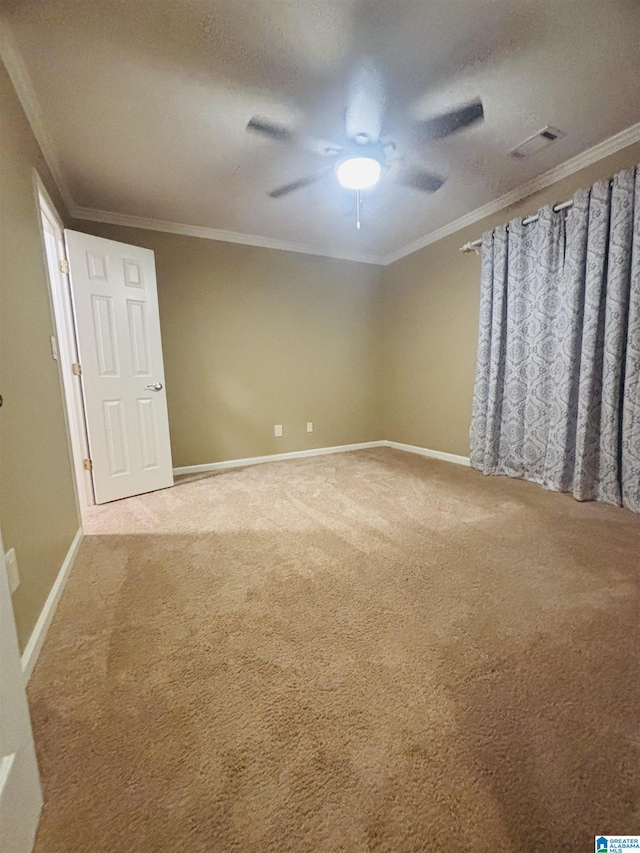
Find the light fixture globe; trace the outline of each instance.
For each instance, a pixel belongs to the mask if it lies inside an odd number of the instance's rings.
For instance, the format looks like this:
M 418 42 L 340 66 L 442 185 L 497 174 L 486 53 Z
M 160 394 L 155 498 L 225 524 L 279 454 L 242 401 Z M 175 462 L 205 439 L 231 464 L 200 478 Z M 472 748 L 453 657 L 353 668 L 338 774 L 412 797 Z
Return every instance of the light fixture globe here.
M 381 166 L 377 159 L 367 157 L 350 157 L 340 162 L 336 168 L 336 173 L 339 183 L 347 189 L 354 190 L 362 190 L 370 188 L 376 185 L 380 179 L 381 171 Z

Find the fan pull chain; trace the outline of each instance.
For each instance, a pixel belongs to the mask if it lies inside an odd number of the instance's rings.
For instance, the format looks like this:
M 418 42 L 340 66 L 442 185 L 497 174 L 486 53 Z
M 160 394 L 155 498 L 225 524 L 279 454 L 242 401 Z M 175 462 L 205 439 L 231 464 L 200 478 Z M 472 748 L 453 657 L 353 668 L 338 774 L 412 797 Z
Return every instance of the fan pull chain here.
M 357 230 L 360 230 L 361 226 L 360 209 L 361 211 L 361 190 L 356 190 L 356 224 Z

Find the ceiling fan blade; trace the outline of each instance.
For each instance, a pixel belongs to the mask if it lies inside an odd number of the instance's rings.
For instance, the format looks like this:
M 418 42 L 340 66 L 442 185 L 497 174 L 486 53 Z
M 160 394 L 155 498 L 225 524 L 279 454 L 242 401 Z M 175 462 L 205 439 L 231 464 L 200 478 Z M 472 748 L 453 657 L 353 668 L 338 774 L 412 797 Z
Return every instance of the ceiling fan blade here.
M 297 134 L 284 126 L 266 119 L 254 115 L 247 124 L 247 130 L 257 133 L 273 140 L 297 146 L 321 155 L 331 157 L 336 157 L 343 151 L 343 147 L 329 141 L 306 135 Z
M 247 125 L 247 129 L 261 134 L 278 141 L 291 142 L 295 135 L 287 128 L 274 122 L 255 116 L 250 119 Z
M 400 167 L 396 175 L 396 182 L 402 185 L 414 188 L 429 193 L 435 193 L 445 182 L 446 178 L 422 168 L 411 166 Z
M 377 144 L 381 133 L 383 116 L 385 104 L 385 94 L 382 76 L 371 58 L 364 58 L 357 68 L 350 82 L 345 116 L 346 134 L 348 138 L 362 144 Z
M 447 112 L 416 123 L 416 127 L 420 135 L 433 139 L 444 138 L 456 132 L 484 119 L 484 113 L 482 101 L 478 98 L 472 102 Z
M 327 175 L 332 170 L 332 166 L 328 169 L 322 169 L 312 175 L 297 180 L 277 188 L 267 194 L 272 198 L 279 198 L 297 190 L 317 182 Z

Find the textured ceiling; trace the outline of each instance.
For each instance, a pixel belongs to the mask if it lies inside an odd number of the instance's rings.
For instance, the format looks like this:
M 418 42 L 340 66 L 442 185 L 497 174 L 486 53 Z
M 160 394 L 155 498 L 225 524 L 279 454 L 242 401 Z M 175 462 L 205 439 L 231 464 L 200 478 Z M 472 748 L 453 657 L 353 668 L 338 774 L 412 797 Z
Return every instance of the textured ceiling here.
M 0 4 L 39 103 L 42 120 L 73 202 L 78 206 L 298 243 L 326 252 L 386 255 L 445 225 L 639 121 L 640 117 L 640 7 L 637 0 L 385 0 L 304 1 L 254 0 L 46 0 L 15 0 Z M 269 189 L 306 175 L 322 165 L 322 158 L 245 132 L 250 116 L 259 114 L 342 143 L 346 90 L 356 62 L 366 54 L 375 56 L 386 81 L 388 105 L 384 129 L 394 135 L 412 160 L 449 177 L 444 187 L 432 196 L 385 182 L 365 194 L 362 231 L 355 231 L 354 194 L 341 189 L 333 177 L 279 200 L 268 198 Z M 415 147 L 408 132 L 409 122 L 479 94 L 484 101 L 486 121 L 455 136 Z M 545 151 L 524 162 L 514 161 L 508 150 L 547 124 L 558 126 L 568 135 Z

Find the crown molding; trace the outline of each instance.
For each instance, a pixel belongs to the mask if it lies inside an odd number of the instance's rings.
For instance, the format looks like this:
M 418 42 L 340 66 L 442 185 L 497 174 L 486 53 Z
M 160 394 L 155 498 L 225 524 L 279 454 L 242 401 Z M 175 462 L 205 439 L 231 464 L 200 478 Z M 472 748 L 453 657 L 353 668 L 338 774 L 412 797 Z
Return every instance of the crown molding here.
M 639 122 L 568 160 L 494 200 L 388 255 L 384 259 L 384 265 L 388 265 L 425 247 L 457 232 L 468 226 L 523 200 L 535 193 L 632 144 L 640 141 L 640 122 Z
M 108 211 L 74 206 L 70 213 L 76 219 L 177 234 L 187 236 L 305 254 L 384 266 L 385 260 L 382 256 L 367 255 L 356 253 L 327 250 L 302 244 L 266 237 L 210 228 L 135 216 Z
M 13 36 L 3 21 L 0 25 L 0 55 L 7 71 L 34 135 L 63 200 L 69 212 L 76 206 L 65 179 L 52 139 L 45 126 L 40 106 L 28 72 Z

